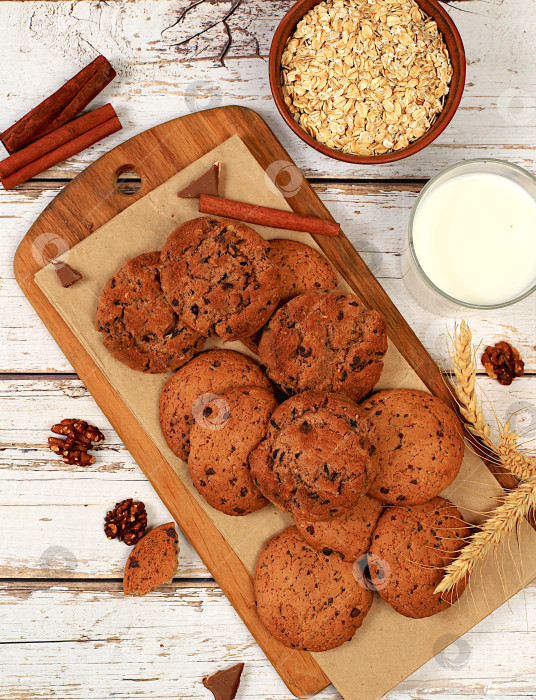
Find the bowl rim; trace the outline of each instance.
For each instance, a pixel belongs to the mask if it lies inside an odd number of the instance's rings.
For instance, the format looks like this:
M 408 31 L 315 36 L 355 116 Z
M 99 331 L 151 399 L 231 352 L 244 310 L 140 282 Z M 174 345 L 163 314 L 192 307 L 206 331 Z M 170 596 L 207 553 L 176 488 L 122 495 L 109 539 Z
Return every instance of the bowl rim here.
M 288 37 L 302 17 L 315 5 L 323 0 L 297 0 L 282 18 L 275 32 L 272 40 L 269 58 L 269 79 L 272 96 L 279 112 L 286 123 L 297 136 L 314 149 L 327 156 L 342 161 L 357 164 L 370 165 L 394 162 L 415 155 L 435 140 L 446 128 L 456 113 L 464 91 L 466 74 L 466 55 L 462 39 L 454 22 L 450 16 L 437 0 L 416 0 L 417 4 L 437 23 L 447 46 L 453 68 L 453 78 L 445 107 L 439 115 L 437 120 L 424 135 L 407 147 L 400 150 L 374 156 L 362 156 L 344 153 L 319 142 L 311 136 L 293 119 L 286 105 L 281 91 L 280 68 L 281 57 Z M 456 64 L 453 59 L 454 54 L 458 59 Z

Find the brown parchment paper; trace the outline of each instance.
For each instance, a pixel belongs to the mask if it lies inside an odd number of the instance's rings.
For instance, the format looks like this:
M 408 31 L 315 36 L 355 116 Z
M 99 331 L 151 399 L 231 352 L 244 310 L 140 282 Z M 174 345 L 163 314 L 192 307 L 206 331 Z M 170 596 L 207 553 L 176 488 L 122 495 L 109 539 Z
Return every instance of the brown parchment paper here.
M 270 506 L 244 517 L 230 517 L 209 507 L 193 487 L 186 465 L 171 453 L 161 433 L 158 418 L 158 394 L 170 375 L 146 375 L 131 370 L 108 355 L 94 326 L 98 297 L 107 280 L 126 260 L 147 251 L 160 249 L 167 237 L 181 222 L 198 216 L 198 200 L 179 199 L 175 193 L 219 160 L 221 164 L 221 193 L 224 197 L 284 209 L 291 208 L 238 136 L 233 136 L 128 208 L 62 257 L 83 274 L 83 280 L 64 290 L 51 267 L 45 268 L 35 275 L 37 284 L 79 339 L 127 405 L 241 559 L 252 573 L 261 548 L 267 539 L 291 523 L 290 517 Z M 346 700 L 367 700 L 380 697 L 536 577 L 536 534 L 527 523 L 521 529 L 518 539 L 499 551 L 497 560 L 502 564 L 500 576 L 493 558 L 473 577 L 470 590 L 450 609 L 425 620 L 411 620 L 398 615 L 376 595 L 373 607 L 352 641 L 332 651 L 313 654 L 315 659 Z M 468 520 L 478 522 L 481 514 L 493 506 L 501 490 L 481 460 L 467 448 L 460 475 L 444 494 L 457 505 Z M 422 382 L 391 343 L 378 388 L 425 388 Z M 297 239 L 317 248 L 310 235 L 255 226 L 256 230 L 267 239 L 283 237 Z M 249 353 L 241 343 L 227 343 L 229 347 Z M 210 340 L 208 345 L 221 345 Z

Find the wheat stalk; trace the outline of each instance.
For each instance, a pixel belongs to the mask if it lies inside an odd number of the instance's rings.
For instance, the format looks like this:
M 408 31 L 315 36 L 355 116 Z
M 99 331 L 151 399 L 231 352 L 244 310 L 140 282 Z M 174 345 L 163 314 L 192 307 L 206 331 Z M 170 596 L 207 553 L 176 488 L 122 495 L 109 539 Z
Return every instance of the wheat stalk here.
M 510 430 L 509 419 L 504 426 L 499 425 L 499 434 L 497 443 L 492 440 L 490 427 L 484 420 L 482 408 L 478 400 L 476 389 L 476 373 L 477 369 L 476 354 L 472 344 L 472 334 L 467 321 L 461 321 L 459 328 L 455 327 L 453 339 L 453 349 L 451 353 L 451 360 L 456 382 L 454 389 L 461 413 L 467 422 L 467 427 L 474 435 L 479 437 L 498 457 L 502 466 L 515 476 L 522 480 L 536 476 L 536 459 L 519 450 L 517 443 L 520 436 Z
M 460 552 L 457 558 L 446 567 L 444 577 L 435 590 L 436 593 L 443 593 L 451 590 L 471 573 L 477 563 L 484 559 L 491 549 L 498 546 L 536 507 L 536 458 L 519 449 L 518 443 L 519 435 L 510 429 L 509 419 L 504 426 L 499 425 L 498 437 L 496 442 L 492 439 L 489 425 L 485 422 L 476 391 L 476 354 L 472 344 L 472 336 L 468 323 L 462 320 L 459 327 L 455 327 L 450 358 L 456 381 L 454 389 L 461 413 L 467 422 L 467 429 L 494 452 L 503 467 L 520 480 L 519 486 L 504 496 L 503 501 L 490 515 L 479 530 L 470 537 L 468 543 Z
M 461 413 L 467 423 L 467 427 L 470 432 L 479 437 L 489 446 L 491 446 L 490 429 L 483 416 L 483 412 L 476 393 L 476 376 L 477 366 L 475 354 L 472 344 L 472 336 L 469 326 L 466 321 L 461 321 L 459 328 L 455 326 L 453 341 L 453 350 L 450 357 L 453 371 L 456 379 L 454 390 Z
M 528 516 L 532 509 L 536 508 L 536 480 L 530 480 L 522 483 L 514 490 L 506 494 L 502 504 L 493 511 L 490 518 L 484 522 L 480 530 L 470 536 L 468 544 L 461 550 L 457 559 L 445 567 L 445 576 L 436 588 L 434 593 L 443 593 L 449 591 L 469 576 L 476 564 L 484 558 L 491 548 L 497 546 Z
M 507 469 L 510 473 L 522 480 L 527 480 L 536 477 L 536 459 L 519 449 L 517 443 L 520 435 L 510 430 L 510 423 L 508 420 L 505 425 L 500 429 L 498 443 L 496 446 L 496 450 L 501 462 L 502 466 Z

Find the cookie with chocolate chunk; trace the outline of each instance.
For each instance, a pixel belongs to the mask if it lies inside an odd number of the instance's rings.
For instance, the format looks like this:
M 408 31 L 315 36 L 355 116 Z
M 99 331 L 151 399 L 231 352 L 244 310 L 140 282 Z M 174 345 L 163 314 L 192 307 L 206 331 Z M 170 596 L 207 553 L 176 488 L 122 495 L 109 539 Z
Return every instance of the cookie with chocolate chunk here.
M 171 582 L 177 570 L 178 562 L 178 538 L 174 523 L 172 522 L 154 528 L 139 541 L 133 549 L 126 563 L 123 584 L 124 595 L 142 596 L 146 594 L 159 585 Z
M 353 576 L 352 565 L 335 552 L 328 556 L 314 549 L 300 537 L 296 527 L 290 527 L 268 541 L 261 552 L 254 575 L 254 585 L 258 615 L 269 632 L 287 647 L 310 651 L 324 651 L 335 648 L 350 640 L 361 625 L 372 604 L 373 596 L 370 590 L 357 584 Z
M 296 297 L 276 311 L 263 332 L 259 347 L 259 357 L 267 369 L 268 376 L 288 394 L 309 390 L 341 393 L 356 401 L 362 398 L 371 391 L 379 379 L 383 368 L 383 357 L 387 350 L 386 320 L 376 310 L 366 310 L 356 296 L 338 291 L 325 293 L 309 292 Z
M 299 241 L 283 239 L 274 239 L 269 241 L 270 248 L 269 257 L 273 264 L 279 268 L 280 276 L 280 305 L 299 295 L 309 291 L 329 291 L 337 288 L 337 276 L 327 259 L 317 250 Z M 258 349 L 262 331 L 258 331 L 255 335 L 241 341 L 253 352 L 258 353 Z
M 170 449 L 182 460 L 187 460 L 190 447 L 190 431 L 196 420 L 211 421 L 218 421 L 218 413 L 214 412 L 212 416 L 203 416 L 204 410 L 212 399 L 234 388 L 256 386 L 271 390 L 271 383 L 255 361 L 243 354 L 229 350 L 220 349 L 203 352 L 181 368 L 170 378 L 163 388 L 160 396 L 159 415 L 162 432 Z
M 464 451 L 464 442 L 460 424 L 451 408 L 437 397 L 423 391 L 399 389 L 379 392 L 360 404 L 375 428 L 378 438 L 378 448 L 374 456 L 377 467 L 377 476 L 368 493 L 372 496 L 388 504 L 411 504 L 422 503 L 440 494 L 456 477 L 461 467 Z
M 201 217 L 184 223 L 169 236 L 161 252 L 162 276 L 162 287 L 168 300 L 184 323 L 203 336 L 217 335 L 226 342 L 249 336 L 265 324 L 279 303 L 279 272 L 268 256 L 269 243 L 255 231 L 243 223 L 224 219 Z
M 285 401 L 272 414 L 266 437 L 251 454 L 249 462 L 255 482 L 265 497 L 280 508 L 299 518 L 315 521 L 337 516 L 356 505 L 360 498 L 367 490 L 375 475 L 371 458 L 375 450 L 375 437 L 369 421 L 355 403 L 345 397 L 317 392 L 304 392 Z
M 439 496 L 422 504 L 409 506 L 393 506 L 385 510 L 379 521 L 373 536 L 369 560 L 369 568 L 372 580 L 375 584 L 381 597 L 399 613 L 409 618 L 425 618 L 446 609 L 460 597 L 466 588 L 467 580 L 462 580 L 449 594 L 434 594 L 435 590 L 443 578 L 446 566 L 455 558 L 471 533 L 470 527 L 465 524 L 457 508 L 449 501 Z
M 261 509 L 267 502 L 253 481 L 248 462 L 249 453 L 256 448 L 265 435 L 269 419 L 278 404 L 271 390 L 257 387 L 233 389 L 215 398 L 204 407 L 203 416 L 209 420 L 198 420 L 192 427 L 190 438 L 190 451 L 188 466 L 194 485 L 198 491 L 213 508 L 232 516 L 241 516 Z M 217 422 L 211 421 L 214 412 L 220 417 Z
M 321 521 L 310 521 L 296 518 L 296 523 L 299 533 L 311 546 L 327 555 L 334 551 L 338 552 L 346 559 L 353 562 L 367 552 L 372 540 L 372 536 L 384 507 L 380 502 L 366 495 L 362 495 L 355 506 L 340 516 Z
M 149 373 L 164 373 L 181 367 L 201 349 L 204 338 L 182 322 L 164 296 L 160 282 L 160 252 L 150 252 L 138 256 L 128 261 L 114 274 L 110 277 L 99 298 L 96 319 L 96 327 L 103 335 L 103 344 L 115 358 L 132 369 Z
M 283 239 L 269 240 L 270 251 L 269 256 L 273 264 L 280 269 L 280 283 L 281 305 L 295 297 L 308 291 L 328 291 L 337 288 L 337 277 L 329 262 L 319 251 L 299 241 Z

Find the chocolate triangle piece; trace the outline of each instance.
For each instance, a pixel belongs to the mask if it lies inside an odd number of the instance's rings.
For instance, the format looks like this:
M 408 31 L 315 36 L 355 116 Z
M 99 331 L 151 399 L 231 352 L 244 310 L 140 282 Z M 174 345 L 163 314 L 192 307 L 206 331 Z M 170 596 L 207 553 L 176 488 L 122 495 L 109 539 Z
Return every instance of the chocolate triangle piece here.
M 209 677 L 203 678 L 203 685 L 213 693 L 215 700 L 233 700 L 236 696 L 237 691 L 239 686 L 242 672 L 244 667 L 244 663 L 240 663 L 228 669 L 220 671 Z
M 218 196 L 219 177 L 220 169 L 220 163 L 217 162 L 207 171 L 198 178 L 185 187 L 183 190 L 179 191 L 177 196 L 180 198 L 196 198 L 203 194 Z
M 71 286 L 81 279 L 82 279 L 82 275 L 78 271 L 71 267 L 65 262 L 54 262 L 53 265 L 55 271 L 63 288 L 67 288 Z

